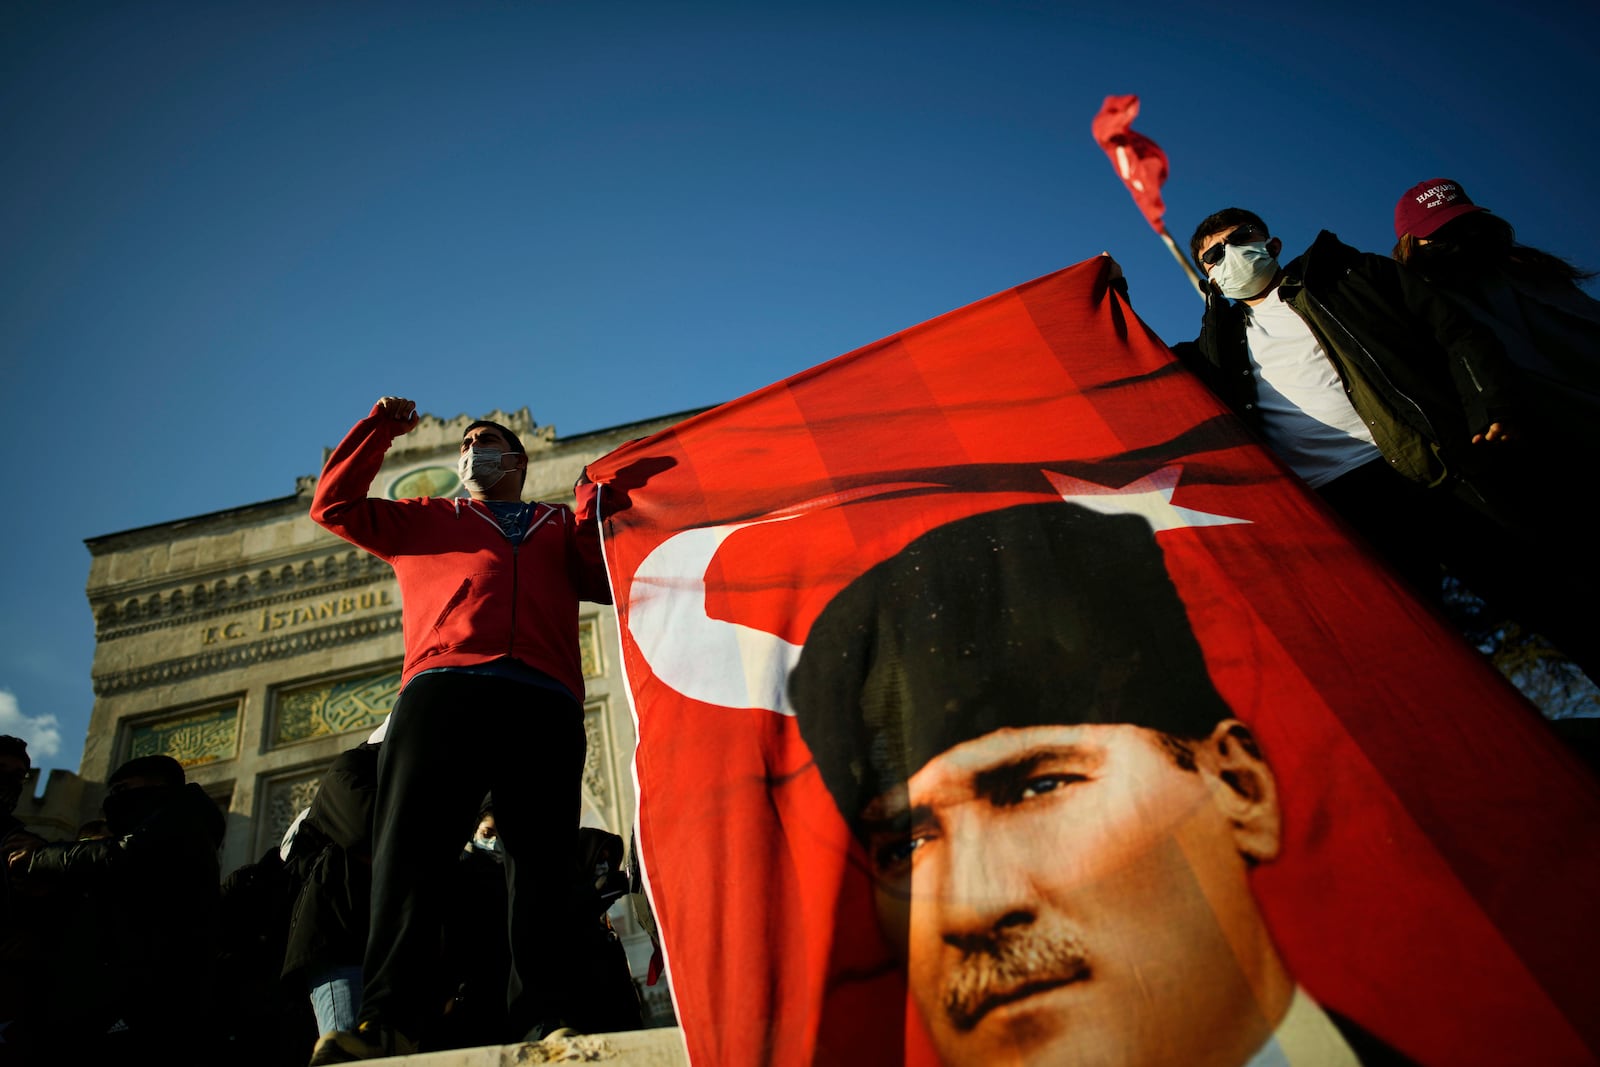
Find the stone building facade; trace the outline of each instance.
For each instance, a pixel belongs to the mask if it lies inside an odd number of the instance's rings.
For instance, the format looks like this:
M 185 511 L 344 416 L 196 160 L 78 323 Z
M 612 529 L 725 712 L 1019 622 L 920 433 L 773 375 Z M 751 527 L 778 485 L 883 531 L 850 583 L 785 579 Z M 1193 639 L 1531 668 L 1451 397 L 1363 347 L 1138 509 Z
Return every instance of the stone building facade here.
M 128 758 L 160 752 L 174 756 L 226 813 L 228 828 L 222 856 L 224 872 L 257 859 L 276 845 L 293 816 L 309 802 L 324 769 L 338 753 L 362 741 L 388 714 L 397 696 L 403 651 L 398 587 L 390 566 L 319 528 L 307 515 L 316 477 L 304 476 L 291 496 L 90 539 L 91 567 L 87 593 L 96 622 L 97 642 L 92 671 L 95 699 L 79 779 L 59 786 L 75 790 L 81 819 L 95 814 L 108 773 Z M 622 676 L 613 609 L 583 603 L 580 618 L 589 753 L 582 784 L 584 822 L 628 837 L 635 804 L 630 762 L 636 737 Z M 572 503 L 571 488 L 584 465 L 622 443 L 673 424 L 681 414 L 562 439 L 523 410 L 486 416 L 517 431 L 529 455 L 524 498 Z M 371 493 L 390 498 L 458 494 L 456 462 L 461 434 L 473 418 L 462 415 L 447 420 L 425 415 L 413 432 L 396 439 Z M 612 912 L 639 975 L 650 953 L 648 939 L 622 906 Z M 644 991 L 656 1018 L 671 1017 L 663 985 Z

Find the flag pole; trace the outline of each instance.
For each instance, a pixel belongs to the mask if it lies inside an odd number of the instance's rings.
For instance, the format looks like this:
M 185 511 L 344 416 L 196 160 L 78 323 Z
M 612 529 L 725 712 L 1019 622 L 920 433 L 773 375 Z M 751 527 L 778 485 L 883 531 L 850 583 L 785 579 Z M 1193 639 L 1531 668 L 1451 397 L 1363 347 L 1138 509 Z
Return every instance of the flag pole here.
M 1189 280 L 1202 300 L 1206 298 L 1206 293 L 1203 282 L 1189 261 L 1182 253 L 1169 233 L 1163 226 L 1157 230 L 1159 236 Z

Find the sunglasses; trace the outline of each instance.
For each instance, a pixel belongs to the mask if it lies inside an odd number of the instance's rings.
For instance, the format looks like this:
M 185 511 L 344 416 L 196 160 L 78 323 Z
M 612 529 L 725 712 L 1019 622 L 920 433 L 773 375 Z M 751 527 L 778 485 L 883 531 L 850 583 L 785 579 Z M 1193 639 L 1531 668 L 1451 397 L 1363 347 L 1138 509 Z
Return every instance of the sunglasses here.
M 1220 242 L 1209 248 L 1198 257 L 1203 266 L 1211 267 L 1221 262 L 1225 254 L 1225 246 L 1231 245 L 1235 246 L 1253 243 L 1266 239 L 1267 234 L 1252 226 L 1239 226 Z

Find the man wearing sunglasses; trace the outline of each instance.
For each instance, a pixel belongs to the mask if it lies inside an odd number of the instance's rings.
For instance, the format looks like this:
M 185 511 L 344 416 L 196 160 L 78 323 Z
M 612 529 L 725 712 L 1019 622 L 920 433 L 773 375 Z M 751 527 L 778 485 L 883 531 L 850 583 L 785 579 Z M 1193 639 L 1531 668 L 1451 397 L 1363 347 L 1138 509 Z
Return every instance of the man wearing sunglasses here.
M 1441 569 L 1450 571 L 1495 608 L 1548 638 L 1595 677 L 1600 668 L 1594 624 L 1582 615 L 1587 591 L 1600 588 L 1588 555 L 1554 509 L 1561 493 L 1516 428 L 1502 344 L 1454 303 L 1387 257 L 1360 252 L 1323 230 L 1304 254 L 1280 266 L 1281 242 L 1256 213 L 1229 207 L 1203 220 L 1190 240 L 1191 253 L 1207 280 L 1207 303 L 1198 340 L 1176 346 L 1174 351 L 1219 397 L 1258 431 L 1275 454 L 1333 507 L 1429 599 L 1438 595 Z

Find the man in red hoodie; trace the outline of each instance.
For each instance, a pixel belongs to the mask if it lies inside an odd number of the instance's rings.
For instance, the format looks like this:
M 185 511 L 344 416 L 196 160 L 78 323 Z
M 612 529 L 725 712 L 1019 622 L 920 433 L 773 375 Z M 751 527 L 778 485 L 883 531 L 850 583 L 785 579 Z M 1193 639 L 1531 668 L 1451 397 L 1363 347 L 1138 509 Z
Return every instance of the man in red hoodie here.
M 470 498 L 386 500 L 367 496 L 392 441 L 419 423 L 414 402 L 386 396 L 348 434 L 324 465 L 310 512 L 315 522 L 393 565 L 401 588 L 405 650 L 401 693 L 387 724 L 379 764 L 375 805 L 372 915 L 364 968 L 358 1029 L 322 1036 L 312 1062 L 334 1063 L 414 1052 L 417 1034 L 439 1009 L 433 994 L 445 883 L 486 793 L 492 793 L 505 852 L 512 972 L 507 1002 L 515 1038 L 539 1039 L 564 1025 L 559 964 L 566 936 L 557 920 L 569 910 L 585 748 L 577 601 L 610 602 L 593 510 L 595 487 L 585 479 L 577 488 L 577 508 L 521 500 L 528 459 L 512 430 L 487 420 L 468 425 L 461 442 L 459 473 Z

